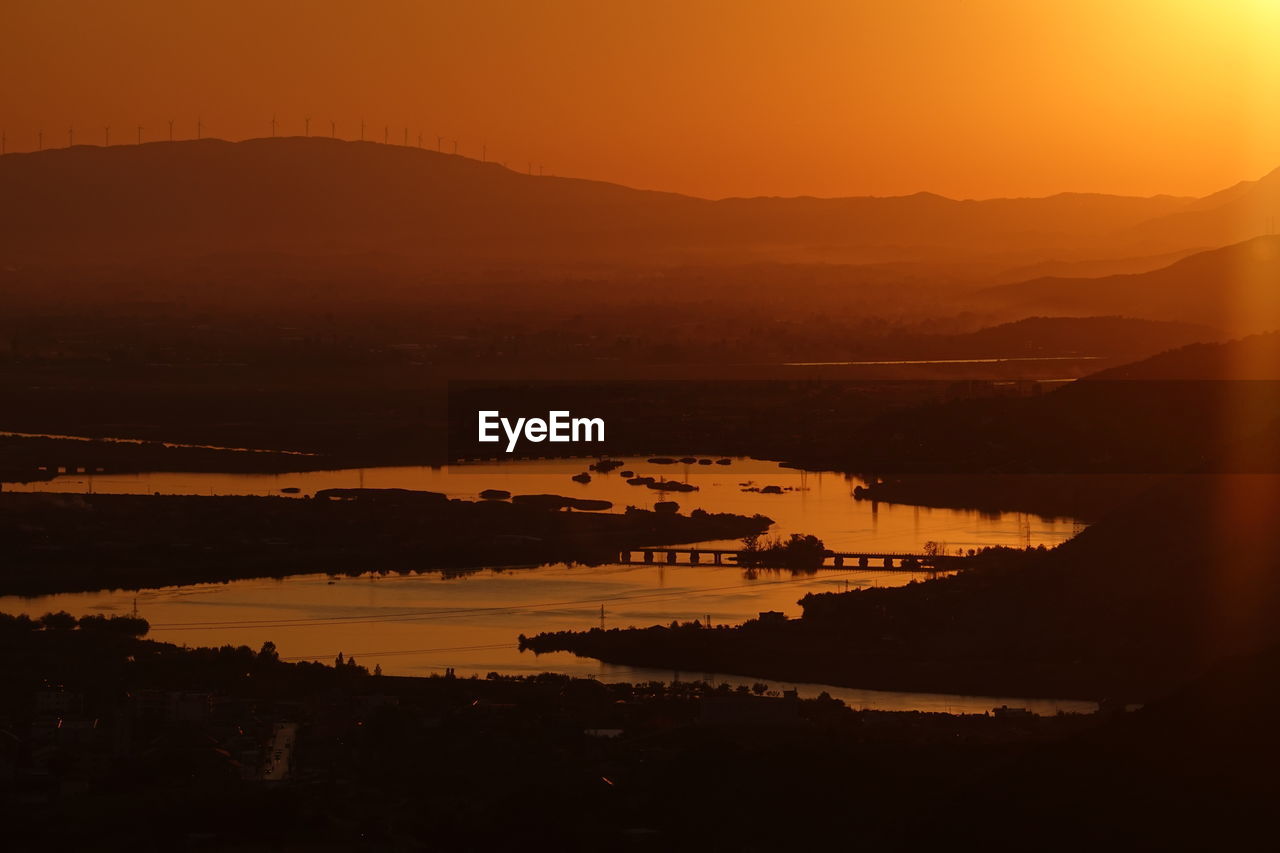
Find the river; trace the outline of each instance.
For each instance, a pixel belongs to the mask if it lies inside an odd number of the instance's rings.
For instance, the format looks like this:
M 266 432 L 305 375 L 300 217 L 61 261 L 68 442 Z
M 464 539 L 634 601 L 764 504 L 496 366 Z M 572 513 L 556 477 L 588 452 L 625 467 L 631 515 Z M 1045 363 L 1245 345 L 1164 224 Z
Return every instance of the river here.
M 807 593 L 922 581 L 926 574 L 872 570 L 824 570 L 812 575 L 747 571 L 733 566 L 643 565 L 568 566 L 562 564 L 528 569 L 487 569 L 470 573 L 342 577 L 311 575 L 143 590 L 61 594 L 34 598 L 0 597 L 0 611 L 35 615 L 63 609 L 73 614 L 137 612 L 151 623 L 154 639 L 189 645 L 245 644 L 255 648 L 270 639 L 284 658 L 330 661 L 340 652 L 389 674 L 423 675 L 453 667 L 457 674 L 560 672 L 617 681 L 704 679 L 750 684 L 757 680 L 707 673 L 677 673 L 612 666 L 562 653 L 537 656 L 517 650 L 516 635 L 595 626 L 638 626 L 698 619 L 731 625 L 772 609 L 799 616 L 797 600 Z M 268 475 L 195 473 L 63 474 L 48 482 L 3 486 L 6 490 L 76 493 L 249 494 L 305 497 L 324 487 L 421 488 L 468 499 L 491 487 L 522 494 L 550 493 L 613 501 L 616 510 L 671 498 L 687 510 L 764 514 L 776 520 L 771 534 L 814 533 L 836 550 L 919 551 L 930 541 L 950 552 L 989 545 L 1054 545 L 1074 535 L 1082 526 L 1069 519 L 1046 519 L 1022 513 L 995 514 L 856 501 L 851 491 L 863 481 L 839 474 L 805 472 L 758 460 L 734 459 L 727 464 L 655 464 L 629 457 L 621 470 L 697 485 L 698 491 L 669 494 L 627 484 L 618 470 L 579 484 L 569 477 L 586 469 L 587 460 L 530 460 L 443 467 L 392 467 Z M 797 687 L 804 696 L 825 690 L 859 708 L 982 712 L 1000 704 L 1024 706 L 1041 713 L 1092 710 L 1092 703 L 875 691 L 770 682 L 770 688 Z M 777 485 L 781 495 L 750 490 Z

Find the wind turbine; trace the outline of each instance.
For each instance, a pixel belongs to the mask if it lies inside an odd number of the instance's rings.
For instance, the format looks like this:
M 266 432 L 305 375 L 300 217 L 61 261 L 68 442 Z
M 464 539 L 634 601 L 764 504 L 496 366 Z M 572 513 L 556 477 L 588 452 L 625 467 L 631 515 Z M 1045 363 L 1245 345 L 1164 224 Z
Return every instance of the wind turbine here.
M 276 116 L 277 115 L 273 114 L 271 120 L 271 132 L 272 138 L 276 138 L 277 125 L 277 121 Z
M 360 135 L 360 141 L 364 141 L 365 135 L 365 121 L 362 117 L 360 128 L 361 126 Z
M 168 120 L 169 132 L 169 141 L 172 142 L 174 141 L 174 119 Z
M 384 144 L 388 144 L 389 136 L 389 125 L 384 125 Z
M 423 135 L 420 131 L 418 134 L 418 147 L 420 150 L 423 146 Z
M 202 130 L 203 126 L 202 123 L 202 119 L 198 118 L 197 123 L 197 134 L 196 139 L 199 140 L 202 138 Z
M 482 162 L 487 162 L 487 143 L 482 143 Z
M 74 128 L 68 128 L 68 147 L 73 147 L 74 143 L 73 138 L 74 132 Z
M 438 152 L 442 151 L 442 146 L 443 136 L 437 136 L 437 148 Z
M 331 137 L 336 139 L 336 121 L 331 119 Z
M 457 154 L 458 145 L 458 141 L 455 139 L 452 140 L 453 144 L 453 154 Z
M 42 129 L 38 131 L 38 150 L 43 150 L 43 133 Z
M 142 144 L 142 138 L 143 126 L 139 125 L 137 127 L 137 144 L 140 145 Z
M 304 135 L 309 138 L 309 132 L 310 116 L 306 116 L 304 119 Z
M 105 125 L 104 130 L 104 147 L 110 147 L 109 135 L 110 127 Z

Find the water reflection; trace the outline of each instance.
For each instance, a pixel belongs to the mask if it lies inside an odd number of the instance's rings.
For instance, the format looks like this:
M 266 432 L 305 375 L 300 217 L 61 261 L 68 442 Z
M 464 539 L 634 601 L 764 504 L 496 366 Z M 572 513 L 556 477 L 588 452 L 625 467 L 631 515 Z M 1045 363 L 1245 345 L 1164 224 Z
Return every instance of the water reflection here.
M 925 576 L 901 572 L 831 571 L 802 576 L 761 572 L 752 580 L 740 569 L 722 566 L 556 566 L 525 570 L 487 570 L 449 580 L 438 575 L 337 578 L 320 575 L 145 590 L 65 594 L 34 598 L 0 597 L 0 611 L 35 615 L 63 609 L 74 614 L 137 612 L 153 624 L 153 639 L 188 645 L 247 645 L 256 648 L 271 639 L 285 658 L 330 661 L 340 652 L 370 667 L 379 663 L 386 674 L 427 675 L 452 667 L 459 675 L 553 671 L 614 681 L 693 680 L 750 684 L 759 679 L 617 667 L 563 653 L 536 656 L 517 650 L 517 634 L 600 625 L 621 627 L 711 618 L 714 623 L 736 623 L 769 609 L 799 616 L 796 601 L 806 593 L 912 582 Z M 798 686 L 804 696 L 826 690 L 858 707 L 981 712 L 999 704 L 1029 704 L 1021 700 L 873 691 L 771 682 L 774 687 Z M 1039 711 L 1092 710 L 1092 704 L 1044 702 L 1034 704 Z
M 767 515 L 777 523 L 770 534 L 813 533 L 835 550 L 919 552 L 928 540 L 942 544 L 949 553 L 990 545 L 1021 547 L 1058 544 L 1078 533 L 1080 525 L 1069 519 L 1047 519 L 1025 513 L 992 514 L 971 510 L 925 508 L 854 500 L 853 489 L 865 481 L 842 474 L 802 471 L 759 460 L 735 458 L 728 466 L 689 464 L 656 465 L 643 458 L 627 458 L 623 467 L 609 474 L 594 474 L 586 484 L 572 480 L 572 475 L 586 470 L 589 460 L 527 460 L 438 467 L 406 466 L 274 474 L 191 473 L 169 472 L 134 474 L 65 474 L 46 482 L 4 485 L 5 490 L 142 494 L 243 495 L 281 495 L 303 497 L 325 488 L 409 488 L 443 492 L 457 498 L 477 499 L 484 489 L 499 489 L 518 494 L 554 494 L 611 501 L 618 511 L 629 505 L 650 509 L 657 501 L 675 500 L 684 512 L 697 508 L 713 512 Z M 696 485 L 698 491 L 669 493 L 627 484 L 623 471 Z M 758 490 L 775 485 L 781 492 L 772 495 Z
M 927 577 L 922 573 L 848 569 L 801 575 L 710 565 L 656 565 L 556 566 L 446 574 L 334 577 L 313 575 L 145 590 L 65 594 L 28 599 L 0 597 L 0 611 L 38 615 L 51 611 L 125 613 L 134 609 L 152 623 L 154 639 L 189 645 L 260 645 L 271 639 L 286 658 L 331 661 L 339 652 L 390 674 L 425 675 L 451 667 L 459 674 L 558 672 L 625 681 L 695 679 L 736 684 L 756 681 L 720 674 L 667 672 L 612 666 L 562 653 L 536 656 L 517 650 L 517 635 L 600 625 L 628 627 L 697 619 L 732 625 L 773 609 L 798 617 L 797 600 L 807 593 L 904 584 Z M 1053 546 L 1079 532 L 1079 523 L 1021 513 L 994 514 L 857 501 L 852 494 L 860 479 L 837 474 L 804 472 L 757 460 L 735 459 L 729 465 L 658 464 L 630 457 L 618 473 L 593 475 L 585 484 L 570 478 L 586 469 L 587 460 L 530 460 L 435 468 L 409 466 L 277 474 L 178 473 L 62 475 L 49 482 L 4 487 L 22 491 L 200 494 L 309 495 L 320 489 L 349 487 L 425 489 L 473 500 L 486 488 L 521 494 L 547 493 L 612 501 L 615 510 L 675 499 L 683 509 L 768 515 L 776 521 L 771 534 L 814 533 L 835 550 L 918 552 L 931 541 L 950 553 L 990 545 Z M 777 683 L 814 695 L 824 689 L 858 707 L 981 712 L 999 704 L 1028 705 L 1041 712 L 1092 709 L 1092 704 L 887 692 Z M 697 491 L 669 493 L 628 485 L 621 471 L 697 485 Z

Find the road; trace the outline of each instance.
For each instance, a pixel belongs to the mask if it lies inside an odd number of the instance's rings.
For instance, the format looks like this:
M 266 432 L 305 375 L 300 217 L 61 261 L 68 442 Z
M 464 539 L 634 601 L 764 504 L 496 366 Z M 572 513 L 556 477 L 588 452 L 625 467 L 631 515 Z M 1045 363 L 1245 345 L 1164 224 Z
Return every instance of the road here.
M 290 722 L 275 723 L 271 745 L 263 767 L 262 777 L 264 781 L 280 781 L 288 777 L 292 763 L 292 753 L 299 724 Z

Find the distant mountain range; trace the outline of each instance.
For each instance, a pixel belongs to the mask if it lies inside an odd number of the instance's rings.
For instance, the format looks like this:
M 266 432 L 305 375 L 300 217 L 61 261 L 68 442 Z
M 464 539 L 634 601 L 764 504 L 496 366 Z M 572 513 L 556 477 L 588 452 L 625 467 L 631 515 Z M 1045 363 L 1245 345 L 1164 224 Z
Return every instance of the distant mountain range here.
M 474 265 L 601 265 L 660 266 L 678 263 L 806 262 L 983 264 L 990 272 L 1020 268 L 1101 272 L 1152 268 L 1189 251 L 1218 246 L 1264 233 L 1266 212 L 1275 209 L 1280 172 L 1203 199 L 1066 194 L 1034 199 L 954 200 L 927 193 L 887 198 L 739 198 L 714 201 L 593 181 L 521 174 L 497 164 L 407 147 L 311 138 L 278 138 L 233 143 L 209 140 L 108 147 L 85 146 L 0 157 L 0 265 L 129 262 L 214 255 L 389 256 L 410 268 L 441 269 Z
M 1155 252 L 1168 251 L 1181 246 L 1217 247 L 1245 241 L 1259 235 L 1280 233 L 1280 168 L 1257 180 L 1241 182 L 1229 188 L 1197 200 L 1182 210 L 1169 213 L 1139 224 L 1116 236 L 1122 242 Z
M 1280 236 L 1260 236 L 1241 243 L 1191 255 L 1167 267 L 1142 273 L 1105 276 L 1100 278 L 1071 278 L 1049 277 L 991 288 L 976 295 L 977 305 L 1012 317 L 1033 314 L 1076 316 L 1116 314 L 1154 319 L 1208 324 L 1240 335 L 1280 329 Z
M 982 358 L 997 355 L 1008 357 L 1059 357 L 1084 356 L 1100 359 L 1119 359 L 1133 361 L 1194 343 L 1220 341 L 1225 335 L 1210 327 L 1199 324 L 1155 321 L 1116 316 L 1080 317 L 1051 317 L 1033 316 L 1017 321 L 998 325 L 959 335 L 936 335 L 924 337 L 915 342 L 914 353 L 927 352 L 923 347 L 932 343 L 938 358 Z M 896 337 L 889 337 L 883 345 L 888 349 L 894 345 Z

